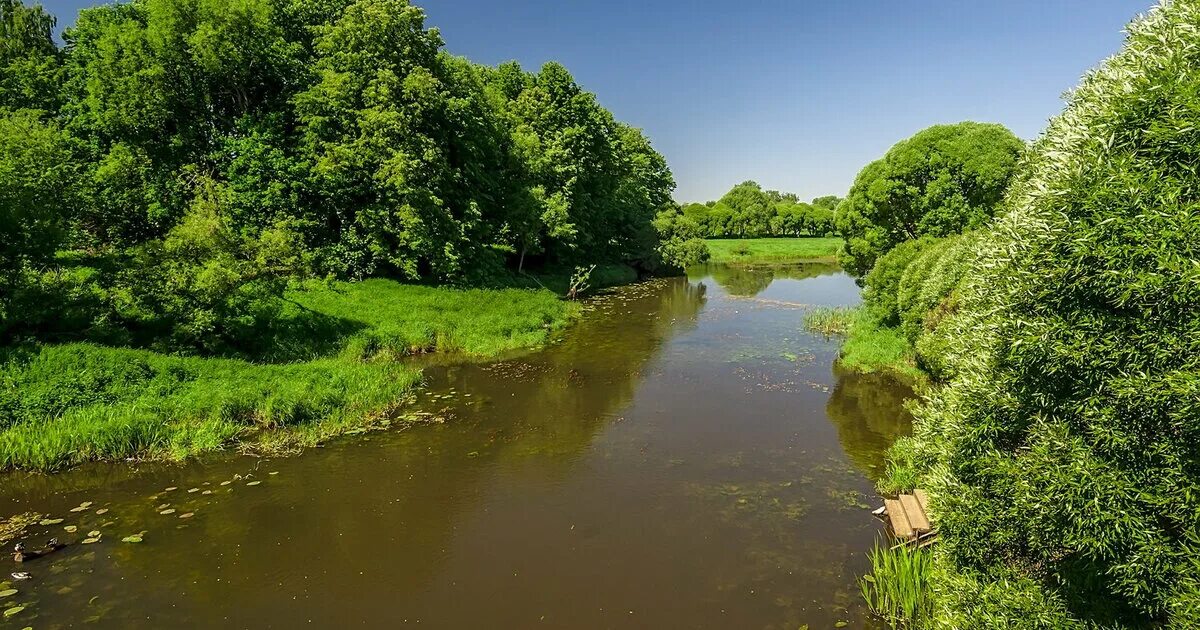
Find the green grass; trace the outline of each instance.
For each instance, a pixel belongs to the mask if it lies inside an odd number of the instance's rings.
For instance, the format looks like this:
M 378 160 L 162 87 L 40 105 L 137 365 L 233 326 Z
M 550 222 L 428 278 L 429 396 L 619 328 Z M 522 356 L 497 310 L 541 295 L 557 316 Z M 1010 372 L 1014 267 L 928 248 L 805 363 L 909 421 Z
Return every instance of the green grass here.
M 332 286 L 322 283 L 311 283 L 302 289 L 290 292 L 288 298 L 304 308 L 339 321 L 353 323 L 358 329 L 344 341 L 342 355 L 349 359 L 393 357 L 432 352 L 454 352 L 476 357 L 488 357 L 519 349 L 534 347 L 544 344 L 551 332 L 562 327 L 579 313 L 579 304 L 563 301 L 550 291 L 525 289 L 459 289 L 401 284 L 390 280 L 373 279 L 355 283 L 339 283 Z
M 869 555 L 872 566 L 871 574 L 863 576 L 860 580 L 861 593 L 872 611 L 895 628 L 916 628 L 932 617 L 932 600 L 929 583 L 933 565 L 931 554 L 928 550 L 914 549 L 904 546 L 893 548 L 882 546 L 877 543 Z
M 260 355 L 276 362 L 169 355 L 141 349 L 118 348 L 86 343 L 32 345 L 0 349 L 0 469 L 54 470 L 90 461 L 132 458 L 177 459 L 228 448 L 274 453 L 294 451 L 342 434 L 417 420 L 400 414 L 399 405 L 419 382 L 420 369 L 396 361 L 404 356 L 424 352 L 452 352 L 482 358 L 540 345 L 581 311 L 578 304 L 565 302 L 549 291 L 528 289 L 468 290 L 407 285 L 385 280 L 372 280 L 351 284 L 314 283 L 290 292 L 282 322 L 260 340 Z M 280 362 L 280 357 L 304 358 Z
M 813 260 L 833 260 L 842 242 L 840 238 L 826 237 L 810 237 L 804 238 L 721 239 L 705 240 L 711 253 L 710 263 L 794 262 Z
M 863 307 L 848 309 L 819 308 L 810 310 L 805 316 L 804 323 L 807 329 L 830 336 L 837 335 L 845 337 L 839 360 L 842 366 L 863 373 L 886 373 L 896 377 L 919 390 L 927 384 L 928 376 L 918 365 L 914 349 L 900 328 L 884 326 Z

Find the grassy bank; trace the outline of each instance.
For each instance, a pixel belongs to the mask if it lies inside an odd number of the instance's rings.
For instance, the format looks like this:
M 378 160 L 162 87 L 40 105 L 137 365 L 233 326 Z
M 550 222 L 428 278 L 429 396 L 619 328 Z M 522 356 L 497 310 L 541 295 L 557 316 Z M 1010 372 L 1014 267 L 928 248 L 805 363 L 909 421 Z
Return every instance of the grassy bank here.
M 805 238 L 722 239 L 705 240 L 711 253 L 710 263 L 738 263 L 771 262 L 782 263 L 812 260 L 834 260 L 842 242 L 840 238 L 809 237 Z
M 544 289 L 459 289 L 405 285 L 384 279 L 350 284 L 313 283 L 290 291 L 277 327 L 259 341 L 258 358 L 220 358 L 168 355 L 142 349 L 118 348 L 86 343 L 21 346 L 0 350 L 0 469 L 52 470 L 89 461 L 131 458 L 177 459 L 226 448 L 273 452 L 296 450 L 351 431 L 417 420 L 400 414 L 399 404 L 419 381 L 420 370 L 397 362 L 402 356 L 427 352 L 456 352 L 480 359 L 541 344 L 578 314 L 581 308 Z
M 831 336 L 841 336 L 845 338 L 838 362 L 844 367 L 863 373 L 886 373 L 919 390 L 928 384 L 928 376 L 918 365 L 915 350 L 899 327 L 885 326 L 864 307 L 851 308 L 817 308 L 809 311 L 804 318 L 805 327 L 811 331 Z

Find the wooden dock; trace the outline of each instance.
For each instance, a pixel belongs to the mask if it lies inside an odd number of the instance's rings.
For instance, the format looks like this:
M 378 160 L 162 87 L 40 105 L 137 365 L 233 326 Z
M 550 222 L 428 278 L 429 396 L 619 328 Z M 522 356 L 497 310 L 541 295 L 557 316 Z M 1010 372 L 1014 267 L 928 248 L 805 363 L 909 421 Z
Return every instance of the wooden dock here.
M 933 528 L 927 513 L 928 497 L 923 490 L 918 489 L 911 494 L 901 494 L 897 499 L 885 499 L 883 507 L 875 511 L 876 515 L 888 521 L 894 536 L 900 545 L 914 545 L 919 548 L 931 545 L 936 541 L 936 530 Z

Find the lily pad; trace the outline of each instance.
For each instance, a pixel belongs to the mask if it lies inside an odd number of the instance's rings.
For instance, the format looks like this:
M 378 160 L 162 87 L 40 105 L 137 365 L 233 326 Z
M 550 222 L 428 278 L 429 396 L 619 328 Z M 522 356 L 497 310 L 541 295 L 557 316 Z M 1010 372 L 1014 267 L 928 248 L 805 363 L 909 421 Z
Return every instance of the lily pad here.
M 143 538 L 139 535 L 133 535 L 122 538 L 122 542 L 129 543 L 139 543 L 143 542 Z
M 0 598 L 9 597 L 18 593 L 18 589 L 9 589 L 0 591 Z
M 73 533 L 77 531 L 78 527 L 74 525 L 66 525 L 68 526 L 64 526 L 64 531 L 68 532 L 69 533 Z

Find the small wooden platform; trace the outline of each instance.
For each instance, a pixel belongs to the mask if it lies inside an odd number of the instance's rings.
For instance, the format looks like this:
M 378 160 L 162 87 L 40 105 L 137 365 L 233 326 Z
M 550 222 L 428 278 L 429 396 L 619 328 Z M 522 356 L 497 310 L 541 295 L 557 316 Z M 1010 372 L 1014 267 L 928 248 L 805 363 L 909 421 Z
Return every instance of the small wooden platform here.
M 901 494 L 897 499 L 885 499 L 883 507 L 875 511 L 876 515 L 886 519 L 890 524 L 892 532 L 901 545 L 914 545 L 918 547 L 926 547 L 936 542 L 936 533 L 927 514 L 928 497 L 924 491 L 919 489 L 910 494 Z

